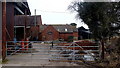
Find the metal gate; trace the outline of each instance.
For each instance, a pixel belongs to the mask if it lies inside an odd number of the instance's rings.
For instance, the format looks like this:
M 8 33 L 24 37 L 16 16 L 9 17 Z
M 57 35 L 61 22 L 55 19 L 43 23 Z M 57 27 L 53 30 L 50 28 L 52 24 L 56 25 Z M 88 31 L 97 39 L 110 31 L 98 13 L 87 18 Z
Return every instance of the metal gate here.
M 82 45 L 84 44 L 80 45 L 82 43 L 75 43 L 77 42 L 69 43 L 58 42 L 44 41 L 18 41 L 16 42 L 12 41 L 8 41 L 6 44 L 6 54 L 8 58 L 11 56 L 26 56 L 23 58 L 16 58 L 19 59 L 27 59 L 32 60 L 30 59 L 43 60 L 55 61 L 64 62 L 79 62 L 84 60 L 85 61 L 93 61 L 97 59 L 99 59 L 99 52 L 100 54 L 99 46 L 95 44 L 95 45 L 86 46 Z M 84 45 L 86 43 L 85 41 Z

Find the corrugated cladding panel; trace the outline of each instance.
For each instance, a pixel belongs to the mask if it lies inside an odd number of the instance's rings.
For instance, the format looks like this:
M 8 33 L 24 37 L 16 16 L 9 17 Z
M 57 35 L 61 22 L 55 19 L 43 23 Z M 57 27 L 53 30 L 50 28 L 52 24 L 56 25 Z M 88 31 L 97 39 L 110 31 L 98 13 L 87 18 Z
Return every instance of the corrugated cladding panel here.
M 25 21 L 27 25 L 28 26 L 35 26 L 35 16 L 30 16 L 20 15 L 16 15 L 15 18 L 15 24 L 13 25 L 18 26 L 25 26 Z M 38 26 L 42 25 L 41 16 L 36 16 L 37 18 L 37 25 L 40 25 Z
M 6 6 L 6 17 L 7 15 L 6 20 L 7 18 L 6 22 L 7 20 L 6 24 L 7 22 L 6 26 L 7 30 L 6 29 L 7 33 L 6 32 L 7 38 L 6 36 L 7 40 L 13 40 L 14 36 L 14 5 L 11 3 L 7 3 Z

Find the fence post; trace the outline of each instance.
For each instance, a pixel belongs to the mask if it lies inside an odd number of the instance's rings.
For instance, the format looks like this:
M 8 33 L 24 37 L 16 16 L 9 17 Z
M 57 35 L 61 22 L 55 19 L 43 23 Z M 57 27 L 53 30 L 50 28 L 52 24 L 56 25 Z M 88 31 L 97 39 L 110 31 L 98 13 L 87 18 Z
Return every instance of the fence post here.
M 73 43 L 73 55 L 72 53 L 73 57 L 73 61 L 75 61 L 75 50 L 74 52 L 75 48 L 75 43 L 73 41 L 72 45 Z
M 102 48 L 101 59 L 104 60 L 104 40 L 101 41 Z
M 7 49 L 8 49 L 7 45 L 7 41 L 5 42 L 6 44 L 6 51 L 5 49 L 6 53 L 6 58 L 7 56 Z

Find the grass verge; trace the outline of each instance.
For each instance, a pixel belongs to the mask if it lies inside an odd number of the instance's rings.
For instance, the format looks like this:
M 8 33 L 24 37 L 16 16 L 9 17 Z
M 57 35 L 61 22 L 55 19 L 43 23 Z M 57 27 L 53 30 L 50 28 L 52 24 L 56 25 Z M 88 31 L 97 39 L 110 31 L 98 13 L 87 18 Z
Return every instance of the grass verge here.
M 2 60 L 0 63 L 1 64 L 6 64 L 8 61 L 8 59 L 4 59 L 6 60 Z

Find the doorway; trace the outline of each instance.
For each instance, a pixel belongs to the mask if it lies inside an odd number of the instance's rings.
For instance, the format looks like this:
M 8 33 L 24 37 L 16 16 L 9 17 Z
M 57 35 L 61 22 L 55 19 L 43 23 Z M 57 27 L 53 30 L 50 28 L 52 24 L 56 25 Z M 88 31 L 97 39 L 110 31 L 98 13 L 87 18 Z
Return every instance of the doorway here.
M 22 41 L 20 40 L 24 39 L 24 27 L 15 27 L 14 30 L 15 30 L 15 34 L 17 41 Z

